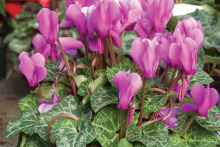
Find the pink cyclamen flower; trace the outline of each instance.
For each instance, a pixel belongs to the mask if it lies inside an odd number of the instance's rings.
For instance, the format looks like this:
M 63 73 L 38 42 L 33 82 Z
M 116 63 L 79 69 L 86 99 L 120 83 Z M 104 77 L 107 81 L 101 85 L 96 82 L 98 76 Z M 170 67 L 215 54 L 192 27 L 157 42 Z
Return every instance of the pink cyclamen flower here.
M 142 87 L 142 80 L 139 74 L 135 73 L 130 73 L 130 69 L 128 72 L 121 71 L 116 74 L 113 78 L 113 82 L 114 82 L 119 92 L 119 99 L 118 108 L 124 109 L 128 109 L 129 107 L 129 105 L 136 92 Z M 128 122 L 131 122 L 134 112 L 134 111 L 135 110 L 131 109 L 129 117 L 131 119 L 129 119 L 130 121 Z
M 180 107 L 176 106 L 175 107 L 174 105 L 173 110 L 171 114 L 166 120 L 162 121 L 167 127 L 172 128 L 173 128 L 178 126 L 178 119 L 176 117 L 179 113 L 179 111 Z M 157 114 L 156 118 L 162 117 L 165 118 L 169 113 L 171 108 L 169 106 L 168 108 L 159 110 L 158 114 Z
M 165 27 L 172 16 L 173 15 L 172 10 L 174 6 L 174 1 L 172 0 L 146 0 L 142 2 L 142 7 L 146 13 L 146 15 L 145 19 L 148 19 L 154 31 L 159 32 L 163 32 Z
M 186 20 L 185 19 L 184 17 L 182 21 L 178 21 L 178 23 L 173 34 L 175 38 L 176 37 L 180 43 L 183 39 L 187 37 L 190 37 L 191 38 L 196 42 L 197 46 L 197 52 L 202 45 L 204 40 L 203 30 L 202 25 L 200 21 L 196 21 L 194 18 L 190 18 Z
M 44 7 L 49 7 L 50 1 L 51 0 L 39 0 L 40 4 Z
M 172 65 L 173 66 L 177 65 L 179 70 L 182 70 L 187 73 L 186 74 L 190 75 L 196 73 L 197 55 L 197 46 L 195 42 L 195 41 L 188 37 L 184 39 L 182 43 L 178 44 L 179 43 L 172 43 L 170 47 L 169 58 Z
M 57 10 L 56 12 L 54 11 L 49 10 L 51 9 L 46 8 L 42 8 L 37 15 L 37 20 L 39 24 L 39 26 L 38 28 L 40 32 L 43 36 L 49 45 L 50 44 L 54 44 L 57 38 L 57 35 L 59 27 L 59 20 L 57 14 Z
M 38 83 L 39 82 L 43 81 L 46 77 L 47 73 L 47 69 L 45 67 L 45 60 L 44 56 L 39 53 L 33 54 L 33 51 L 31 57 L 28 56 L 30 55 L 26 52 L 22 52 L 19 56 L 18 59 L 20 62 L 19 66 L 19 70 L 23 73 L 27 80 L 28 80 L 29 86 L 34 87 L 36 87 Z
M 138 37 L 133 41 L 129 54 L 132 58 L 139 66 L 142 72 L 144 77 L 146 77 L 151 78 L 155 76 L 156 71 L 159 64 L 160 56 L 160 50 L 157 45 L 158 45 L 157 38 L 152 39 L 154 40 L 145 39 L 147 38 L 143 39 Z
M 218 103 L 219 99 L 219 95 L 216 89 L 212 88 L 210 88 L 210 84 L 209 83 L 206 89 L 202 84 L 198 83 L 192 87 L 190 94 L 192 97 L 195 103 L 195 105 L 190 103 L 186 103 L 182 105 L 181 109 L 185 112 L 198 111 L 199 116 L 200 116 L 204 117 L 208 115 L 208 111 L 214 106 Z
M 52 109 L 53 105 L 54 106 L 61 101 L 61 100 L 53 89 L 52 90 L 52 94 L 53 92 L 52 97 L 52 102 L 43 100 L 41 99 L 39 99 L 40 104 L 41 103 L 38 108 L 38 112 L 39 110 L 40 114 L 45 113 Z

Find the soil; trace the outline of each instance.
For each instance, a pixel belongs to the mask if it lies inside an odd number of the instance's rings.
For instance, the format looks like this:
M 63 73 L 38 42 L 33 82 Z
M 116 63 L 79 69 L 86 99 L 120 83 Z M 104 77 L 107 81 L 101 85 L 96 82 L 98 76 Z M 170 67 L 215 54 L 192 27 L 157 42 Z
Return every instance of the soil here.
M 17 118 L 20 114 L 19 110 L 17 105 L 19 100 L 27 95 L 31 89 L 28 85 L 27 81 L 26 80 L 20 72 L 13 72 L 13 74 L 8 79 L 4 79 L 0 80 L 0 125 L 0 147 L 13 147 L 17 146 L 18 138 L 19 137 L 16 137 L 13 139 L 12 140 L 6 139 L 4 129 L 8 122 L 15 118 Z

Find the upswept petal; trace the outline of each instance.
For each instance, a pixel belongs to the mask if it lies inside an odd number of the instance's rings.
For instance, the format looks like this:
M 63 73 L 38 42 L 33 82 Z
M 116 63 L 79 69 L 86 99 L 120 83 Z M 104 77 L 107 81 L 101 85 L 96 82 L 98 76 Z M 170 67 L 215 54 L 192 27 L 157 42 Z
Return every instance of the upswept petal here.
M 196 83 L 192 88 L 190 92 L 190 94 L 192 97 L 196 105 L 198 106 L 202 104 L 205 98 L 204 96 L 205 94 L 206 89 L 205 88 L 202 84 L 198 83 Z
M 34 75 L 35 73 L 34 77 L 35 75 L 35 82 L 38 82 L 36 83 L 43 81 L 46 77 L 47 73 L 47 69 L 43 66 L 35 66 L 34 69 L 35 67 Z

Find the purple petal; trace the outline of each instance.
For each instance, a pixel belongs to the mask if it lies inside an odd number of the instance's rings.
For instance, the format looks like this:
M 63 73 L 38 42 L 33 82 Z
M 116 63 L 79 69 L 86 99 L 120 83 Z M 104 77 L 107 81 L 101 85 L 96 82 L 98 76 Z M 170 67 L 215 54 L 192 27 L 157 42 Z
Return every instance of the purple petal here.
M 110 31 L 110 32 L 112 39 L 114 45 L 119 48 L 121 43 L 121 41 L 119 35 L 113 31 Z
M 29 86 L 34 87 L 38 84 L 36 83 L 35 83 L 33 78 L 34 76 L 34 64 L 30 57 L 29 56 L 26 52 L 22 52 L 19 56 L 18 58 L 20 62 L 19 66 L 19 70 L 23 73 L 27 80 L 28 80 Z
M 130 108 L 129 116 L 128 123 L 130 124 L 132 121 L 134 115 L 135 109 L 136 108 Z
M 60 28 L 72 28 L 76 27 L 74 23 L 71 21 L 65 21 L 60 24 Z
M 43 55 L 39 53 L 37 53 L 33 55 L 32 54 L 31 58 L 34 64 L 34 66 L 45 66 L 45 59 Z
M 197 111 L 197 109 L 198 109 L 196 105 L 190 103 L 186 103 L 181 106 L 182 111 L 187 112 Z
M 120 15 L 120 10 L 118 4 L 113 1 L 112 1 L 108 3 L 108 20 L 109 24 L 113 24 L 114 25 L 118 22 Z
M 38 110 L 40 114 L 45 113 L 51 110 L 53 107 L 54 105 L 55 107 L 56 103 L 47 103 L 49 104 L 42 103 L 38 108 Z
M 198 83 L 196 84 L 192 87 L 192 88 L 190 92 L 190 94 L 192 97 L 196 105 L 198 106 L 202 104 L 204 100 L 205 90 L 206 90 L 204 86 L 202 84 Z
M 61 101 L 61 100 L 54 90 L 53 88 L 52 91 L 53 95 L 52 93 L 52 99 L 53 103 L 57 103 Z
M 55 46 L 53 45 L 51 45 L 50 54 L 52 61 L 55 62 L 56 60 L 56 53 Z
M 44 80 L 46 77 L 47 73 L 47 69 L 43 66 L 35 66 L 35 73 L 34 71 L 35 76 L 35 80 L 36 82 L 40 82 Z

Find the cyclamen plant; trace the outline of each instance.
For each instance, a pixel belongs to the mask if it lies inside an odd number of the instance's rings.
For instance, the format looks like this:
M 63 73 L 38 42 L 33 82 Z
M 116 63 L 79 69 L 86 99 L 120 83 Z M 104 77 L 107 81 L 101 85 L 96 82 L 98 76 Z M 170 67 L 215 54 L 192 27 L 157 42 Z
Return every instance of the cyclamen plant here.
M 6 137 L 10 139 L 19 134 L 19 143 L 23 146 L 63 146 L 157 146 L 215 146 L 220 145 L 220 138 L 219 134 L 220 128 L 219 109 L 215 106 L 219 100 L 219 94 L 214 88 L 210 88 L 210 82 L 214 81 L 203 70 L 198 73 L 205 75 L 207 79 L 196 79 L 197 53 L 204 40 L 202 24 L 193 18 L 185 19 L 179 21 L 173 33 L 167 30 L 166 26 L 171 17 L 174 4 L 174 0 L 68 0 L 65 7 L 65 21 L 59 24 L 59 20 L 57 15 L 58 9 L 54 12 L 45 7 L 38 13 L 37 18 L 40 33 L 34 37 L 32 43 L 37 53 L 31 52 L 31 58 L 27 52 L 21 53 L 19 57 L 20 64 L 19 68 L 28 80 L 30 86 L 39 86 L 26 97 L 20 100 L 18 105 L 21 115 L 10 122 L 6 128 Z M 121 56 L 124 35 L 130 32 L 138 33 L 130 47 L 129 56 Z M 80 37 L 76 39 L 69 37 L 57 36 L 60 28 L 76 29 Z M 80 52 L 84 53 L 86 57 L 80 57 Z M 117 62 L 115 55 L 118 47 Z M 188 113 L 194 110 L 194 114 Z M 206 89 L 203 84 L 208 85 Z

